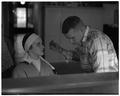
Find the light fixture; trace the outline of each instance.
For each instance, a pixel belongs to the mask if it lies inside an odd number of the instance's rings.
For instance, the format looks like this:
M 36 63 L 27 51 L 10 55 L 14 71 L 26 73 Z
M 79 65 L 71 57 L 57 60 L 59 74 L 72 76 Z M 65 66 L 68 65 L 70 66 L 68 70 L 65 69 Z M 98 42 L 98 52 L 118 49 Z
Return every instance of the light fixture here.
M 23 1 L 19 2 L 23 5 L 25 4 L 25 1 Z

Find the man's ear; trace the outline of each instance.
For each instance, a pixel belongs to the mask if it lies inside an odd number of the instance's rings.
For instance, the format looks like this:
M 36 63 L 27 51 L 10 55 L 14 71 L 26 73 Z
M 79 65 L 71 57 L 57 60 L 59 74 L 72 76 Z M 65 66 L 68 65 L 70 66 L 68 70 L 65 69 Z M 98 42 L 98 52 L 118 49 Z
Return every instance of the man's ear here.
M 83 26 L 79 29 L 81 29 L 81 32 L 85 32 L 86 28 L 86 26 Z

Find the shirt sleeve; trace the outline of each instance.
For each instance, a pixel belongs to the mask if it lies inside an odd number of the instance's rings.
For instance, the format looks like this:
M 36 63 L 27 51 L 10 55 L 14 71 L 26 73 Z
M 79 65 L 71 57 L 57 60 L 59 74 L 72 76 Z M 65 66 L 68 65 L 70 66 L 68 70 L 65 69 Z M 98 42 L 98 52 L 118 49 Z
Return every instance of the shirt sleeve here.
M 98 73 L 103 72 L 114 72 L 118 71 L 118 63 L 116 54 L 115 50 L 113 46 L 113 44 L 109 38 L 105 39 L 107 38 L 102 38 L 103 37 L 99 38 L 96 38 L 93 42 L 91 50 L 92 50 L 91 52 L 93 59 L 93 67 L 94 71 Z

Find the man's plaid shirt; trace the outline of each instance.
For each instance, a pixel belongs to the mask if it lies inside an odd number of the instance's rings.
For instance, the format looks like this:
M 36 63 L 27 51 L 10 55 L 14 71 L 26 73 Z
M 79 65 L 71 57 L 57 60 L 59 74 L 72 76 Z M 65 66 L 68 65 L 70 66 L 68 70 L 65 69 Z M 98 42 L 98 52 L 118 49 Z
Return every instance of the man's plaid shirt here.
M 108 36 L 100 31 L 95 29 L 90 29 L 87 25 L 87 28 L 85 32 L 84 36 L 81 43 L 79 47 L 75 49 L 77 51 L 74 53 L 78 53 L 76 55 L 78 56 L 79 54 L 80 59 L 81 58 L 83 54 L 89 54 L 87 55 L 88 57 L 89 65 L 90 63 L 94 71 L 95 72 L 117 72 L 118 70 L 118 61 L 116 53 L 112 42 Z

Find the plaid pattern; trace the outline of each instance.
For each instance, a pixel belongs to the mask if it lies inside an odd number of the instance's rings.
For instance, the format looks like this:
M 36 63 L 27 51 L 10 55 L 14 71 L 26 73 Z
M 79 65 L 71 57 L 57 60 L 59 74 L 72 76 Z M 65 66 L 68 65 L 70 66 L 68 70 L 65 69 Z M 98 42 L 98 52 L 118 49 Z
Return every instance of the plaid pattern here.
M 95 72 L 99 73 L 100 72 L 117 72 L 118 70 L 118 61 L 116 53 L 112 42 L 109 37 L 105 34 L 99 31 L 100 30 L 90 29 L 88 26 L 85 33 L 85 34 L 81 43 L 79 47 L 75 49 L 77 54 L 79 53 L 80 61 L 82 65 L 85 62 L 87 62 L 83 60 L 84 55 L 89 65 L 91 65 L 94 71 Z

